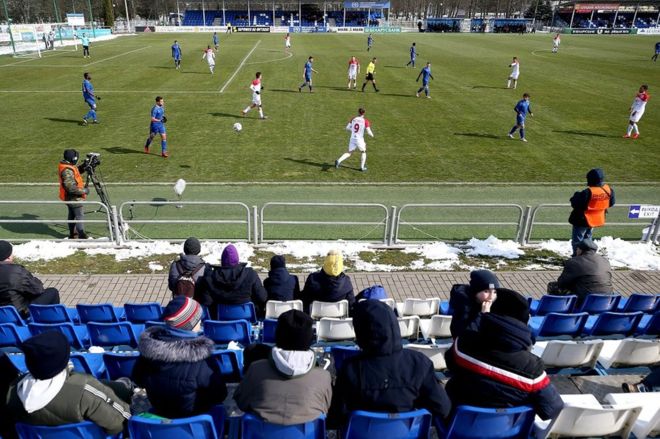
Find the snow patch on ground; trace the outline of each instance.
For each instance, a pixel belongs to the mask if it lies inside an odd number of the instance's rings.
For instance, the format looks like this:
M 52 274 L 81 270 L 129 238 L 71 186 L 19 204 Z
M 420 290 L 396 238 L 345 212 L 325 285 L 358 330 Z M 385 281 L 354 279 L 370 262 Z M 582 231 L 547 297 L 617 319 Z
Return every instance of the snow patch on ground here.
M 436 260 L 447 260 L 458 261 L 458 256 L 461 252 L 460 249 L 450 246 L 443 242 L 438 242 L 434 243 L 431 243 L 419 245 L 412 245 L 407 247 L 402 251 L 405 253 L 416 253 L 421 255 L 427 259 Z
M 467 244 L 471 249 L 465 253 L 469 256 L 480 256 L 501 257 L 509 259 L 517 259 L 524 254 L 524 251 L 520 249 L 519 243 L 509 240 L 501 240 L 491 235 L 485 240 L 481 240 L 474 238 L 470 239 Z
M 26 261 L 48 260 L 67 257 L 72 255 L 78 250 L 71 242 L 31 241 L 23 244 L 13 245 L 13 255 L 17 258 Z
M 604 253 L 614 268 L 628 268 L 638 270 L 660 270 L 660 256 L 657 246 L 650 243 L 636 243 L 624 241 L 618 238 L 604 237 L 600 240 L 596 241 L 600 252 Z
M 270 252 L 280 255 L 289 255 L 297 259 L 321 257 L 326 256 L 329 251 L 335 249 L 340 250 L 345 257 L 356 257 L 360 252 L 367 251 L 371 251 L 370 244 L 366 243 L 339 241 L 288 241 L 282 243 L 272 244 L 263 248 L 263 251 Z
M 157 271 L 161 271 L 164 269 L 163 265 L 160 264 L 156 262 L 150 261 L 148 264 L 149 269 L 153 272 Z
M 539 246 L 540 249 L 547 250 L 558 254 L 564 257 L 570 257 L 572 254 L 572 248 L 570 240 L 564 241 L 557 241 L 553 239 L 549 239 L 551 240 L 541 242 Z

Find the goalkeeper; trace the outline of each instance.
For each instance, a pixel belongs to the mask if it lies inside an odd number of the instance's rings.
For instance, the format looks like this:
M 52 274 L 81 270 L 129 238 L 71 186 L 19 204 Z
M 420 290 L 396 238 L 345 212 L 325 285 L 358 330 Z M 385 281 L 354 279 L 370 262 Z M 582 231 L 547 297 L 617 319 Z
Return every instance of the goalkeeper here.
M 167 150 L 167 140 L 165 125 L 167 119 L 165 115 L 164 100 L 160 95 L 155 98 L 155 104 L 152 108 L 151 112 L 150 133 L 148 138 L 144 146 L 144 152 L 149 155 L 150 147 L 154 137 L 158 134 L 161 138 L 161 155 L 164 159 L 169 157 Z

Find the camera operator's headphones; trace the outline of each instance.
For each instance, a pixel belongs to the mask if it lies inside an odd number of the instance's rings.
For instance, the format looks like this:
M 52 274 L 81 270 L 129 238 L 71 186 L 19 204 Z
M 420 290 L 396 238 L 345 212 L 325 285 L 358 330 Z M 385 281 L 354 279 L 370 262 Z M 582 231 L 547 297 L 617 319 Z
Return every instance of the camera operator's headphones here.
M 75 164 L 77 163 L 79 156 L 78 152 L 76 150 L 72 149 L 67 149 L 66 151 L 65 149 L 63 156 L 64 160 L 70 163 Z

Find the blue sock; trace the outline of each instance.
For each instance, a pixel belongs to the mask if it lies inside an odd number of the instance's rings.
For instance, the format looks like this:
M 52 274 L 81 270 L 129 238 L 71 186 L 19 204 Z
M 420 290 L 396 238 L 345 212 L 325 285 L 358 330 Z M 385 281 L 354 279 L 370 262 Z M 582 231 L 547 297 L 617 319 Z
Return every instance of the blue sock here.
M 85 121 L 87 119 L 95 119 L 95 113 L 94 111 L 90 109 L 84 117 Z
M 521 139 L 525 137 L 524 132 L 524 128 L 521 128 L 520 131 L 520 137 Z
M 161 147 L 162 153 L 168 152 L 167 151 L 167 141 L 165 140 L 161 140 Z
M 517 126 L 515 126 L 510 130 L 509 135 L 510 135 L 514 134 L 517 129 Z
M 92 109 L 93 110 L 90 110 L 91 115 L 93 120 L 96 121 L 97 117 L 96 111 Z
M 145 147 L 146 148 L 148 148 L 152 142 L 152 138 L 150 137 L 146 140 Z

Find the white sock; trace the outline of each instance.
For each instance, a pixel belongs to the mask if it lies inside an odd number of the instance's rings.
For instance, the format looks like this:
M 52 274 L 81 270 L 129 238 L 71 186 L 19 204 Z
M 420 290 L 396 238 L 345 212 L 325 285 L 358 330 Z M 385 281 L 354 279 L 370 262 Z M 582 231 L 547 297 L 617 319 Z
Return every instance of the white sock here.
M 627 135 L 630 136 L 632 132 L 633 128 L 633 125 L 631 124 L 629 124 L 627 130 Z
M 248 108 L 247 106 L 243 112 L 244 113 L 248 113 L 250 111 L 251 107 L 249 105 Z
M 366 160 L 367 156 L 366 152 L 362 152 L 361 155 L 361 167 L 362 169 L 365 168 Z
M 507 83 L 507 88 L 510 88 L 511 82 L 511 80 L 508 80 Z
M 339 164 L 351 156 L 351 154 L 349 153 L 345 153 L 337 160 Z
M 638 126 L 635 122 L 635 124 L 633 124 L 633 129 L 636 134 L 639 134 Z
M 259 113 L 261 118 L 265 117 L 264 116 L 263 111 L 261 107 L 259 107 Z

